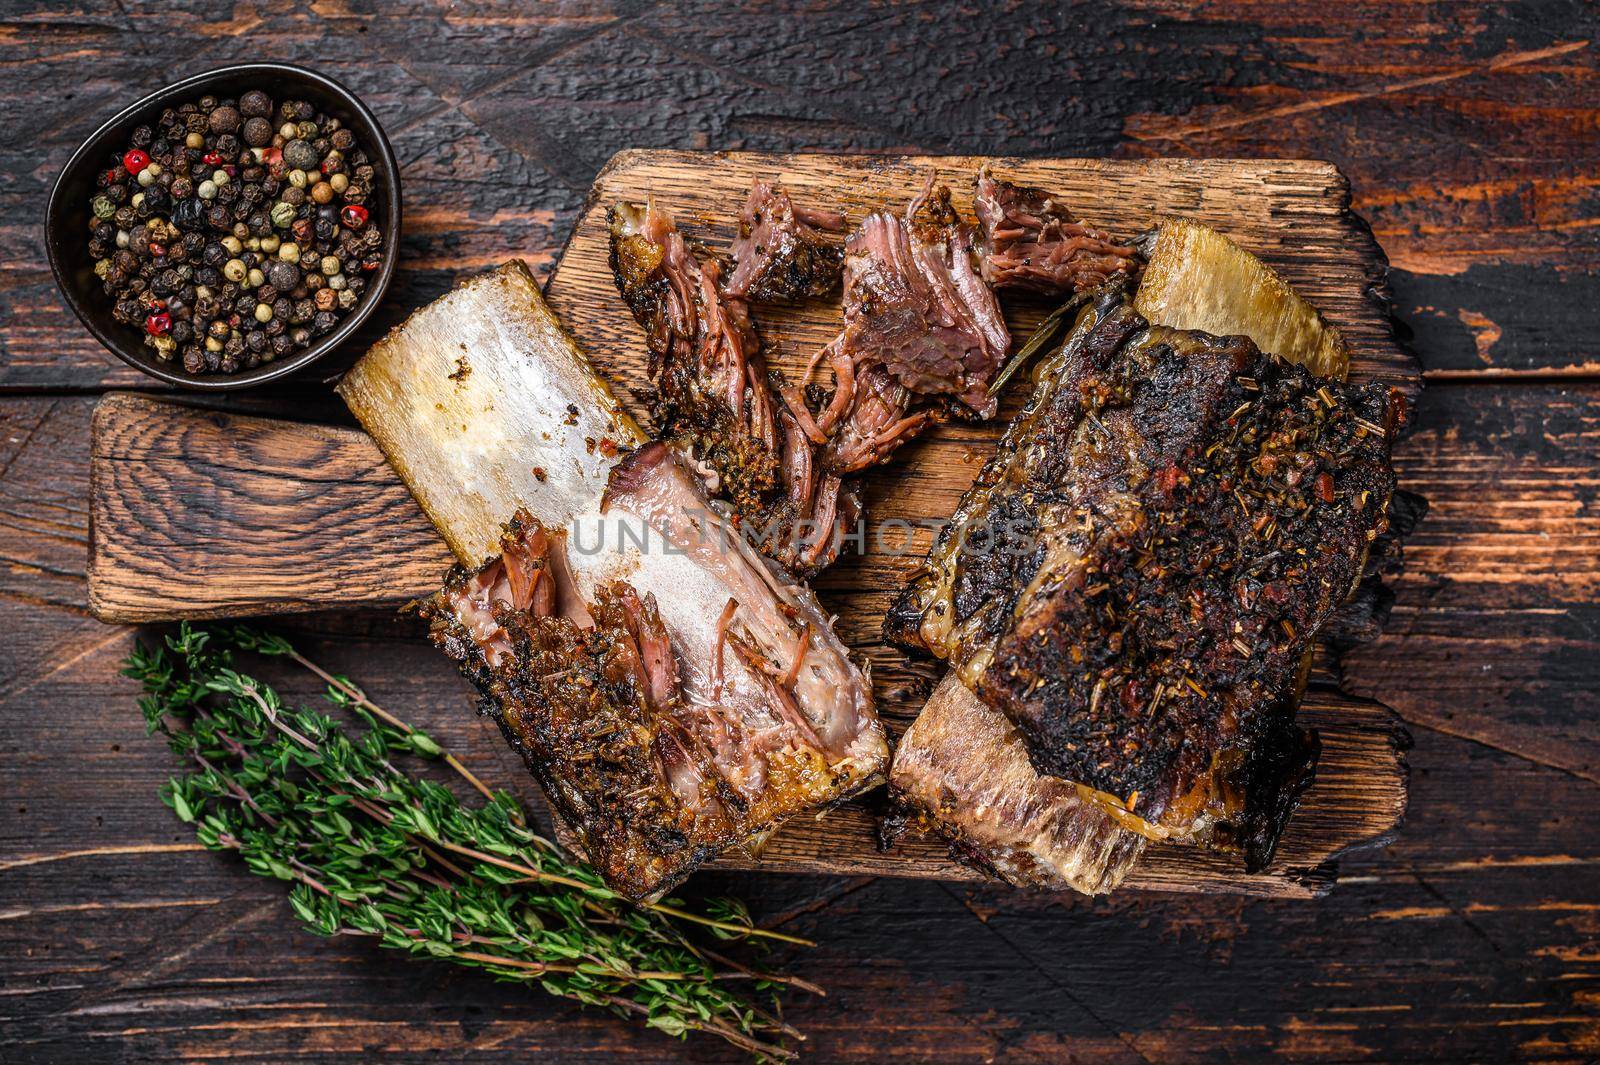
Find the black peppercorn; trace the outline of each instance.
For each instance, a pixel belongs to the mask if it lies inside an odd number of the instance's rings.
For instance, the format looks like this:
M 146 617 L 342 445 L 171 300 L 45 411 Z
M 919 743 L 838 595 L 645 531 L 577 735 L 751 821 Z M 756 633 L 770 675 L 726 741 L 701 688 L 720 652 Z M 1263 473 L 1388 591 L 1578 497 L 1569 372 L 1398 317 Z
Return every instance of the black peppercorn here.
M 269 144 L 274 132 L 272 125 L 263 117 L 252 117 L 245 121 L 242 132 L 242 138 L 246 144 L 255 147 L 263 147 Z
M 300 272 L 297 266 L 279 259 L 275 259 L 270 263 L 265 272 L 269 283 L 279 292 L 287 292 L 293 290 L 300 282 Z
M 179 200 L 173 207 L 173 224 L 180 229 L 196 229 L 205 223 L 205 200 Z
M 283 149 L 283 159 L 286 165 L 292 168 L 307 171 L 315 169 L 321 159 L 311 144 L 305 140 L 297 138 L 288 142 Z
M 258 90 L 248 90 L 240 96 L 238 104 L 239 110 L 243 115 L 253 117 L 265 117 L 271 114 L 273 105 L 271 99 L 265 92 Z

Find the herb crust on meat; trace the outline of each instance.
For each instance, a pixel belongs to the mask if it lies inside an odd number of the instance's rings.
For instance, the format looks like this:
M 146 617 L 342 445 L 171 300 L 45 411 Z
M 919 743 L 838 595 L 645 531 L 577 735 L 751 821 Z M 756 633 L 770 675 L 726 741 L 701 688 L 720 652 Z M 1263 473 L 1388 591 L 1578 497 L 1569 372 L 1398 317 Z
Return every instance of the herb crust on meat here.
M 1035 395 L 1013 424 L 930 555 L 930 569 L 906 589 L 885 623 L 891 639 L 946 657 L 970 688 L 1017 724 L 1038 771 L 1082 784 L 1152 838 L 1188 838 L 1245 848 L 1252 865 L 1265 861 L 1297 794 L 1309 781 L 1316 745 L 1291 724 L 1312 638 L 1359 581 L 1370 544 L 1383 531 L 1394 482 L 1388 456 L 1404 403 L 1391 389 L 1322 380 L 1259 350 L 1247 339 L 1152 327 L 1131 308 L 1123 282 L 1112 282 L 1084 309 L 1062 349 L 1037 369 Z

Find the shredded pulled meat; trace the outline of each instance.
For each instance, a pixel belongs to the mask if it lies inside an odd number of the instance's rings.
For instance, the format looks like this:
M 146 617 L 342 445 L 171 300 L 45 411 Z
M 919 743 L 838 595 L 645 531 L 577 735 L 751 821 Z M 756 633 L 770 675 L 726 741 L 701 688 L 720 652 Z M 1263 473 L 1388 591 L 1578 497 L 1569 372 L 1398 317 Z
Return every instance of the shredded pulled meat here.
M 983 278 L 997 289 L 1022 289 L 1050 295 L 1065 295 L 1092 290 L 1118 274 L 1137 275 L 1144 262 L 1136 249 L 1077 221 L 1065 205 L 1045 190 L 994 179 L 984 170 L 977 180 L 974 205 L 981 232 L 979 247 Z
M 847 222 L 842 214 L 796 205 L 780 186 L 757 179 L 741 213 L 739 234 L 732 246 L 734 266 L 724 289 L 729 296 L 758 303 L 791 301 L 827 295 L 838 287 L 844 255 L 840 242 L 829 237 L 843 234 Z
M 731 275 L 724 281 L 716 260 L 696 257 L 665 211 L 657 205 L 617 204 L 609 212 L 612 271 L 618 288 L 646 335 L 655 392 L 650 405 L 661 436 L 708 468 L 715 491 L 731 503 L 757 547 L 798 576 L 808 577 L 833 562 L 861 513 L 856 488 L 825 468 L 816 455 L 825 439 L 807 434 L 794 413 L 775 398 L 789 387 L 766 368 L 750 313 L 751 300 L 792 299 L 828 292 L 837 282 L 843 251 L 822 234 L 844 230 L 843 216 L 796 206 L 780 188 L 757 180 L 745 207 Z
M 855 359 L 858 373 L 867 365 L 881 365 L 898 386 L 917 396 L 954 398 L 980 417 L 991 417 L 996 406 L 987 389 L 1004 360 L 1011 339 L 996 299 L 975 268 L 971 228 L 960 221 L 951 206 L 948 188 L 931 190 L 931 186 L 910 202 L 902 218 L 881 211 L 868 216 L 847 242 L 845 256 L 844 347 Z
M 694 255 L 668 213 L 652 202 L 645 205 L 620 202 L 609 210 L 611 266 L 618 289 L 645 332 L 650 358 L 648 373 L 656 387 L 650 405 L 659 435 L 708 464 L 716 474 L 719 490 L 743 513 L 757 513 L 777 487 L 778 426 L 758 337 L 750 320 L 747 301 L 726 295 L 721 285 L 721 267 L 714 259 Z
M 1011 339 L 995 297 L 976 269 L 971 229 L 955 216 L 947 187 L 933 191 L 931 175 L 927 186 L 900 217 L 881 210 L 868 216 L 846 241 L 844 268 L 844 328 L 838 337 L 815 356 L 814 365 L 829 364 L 836 383 L 831 397 L 814 413 L 796 390 L 783 394 L 791 414 L 810 439 L 821 445 L 820 464 L 829 473 L 845 477 L 881 462 L 927 427 L 961 411 L 979 417 L 992 416 L 996 405 L 988 390 L 1004 360 Z

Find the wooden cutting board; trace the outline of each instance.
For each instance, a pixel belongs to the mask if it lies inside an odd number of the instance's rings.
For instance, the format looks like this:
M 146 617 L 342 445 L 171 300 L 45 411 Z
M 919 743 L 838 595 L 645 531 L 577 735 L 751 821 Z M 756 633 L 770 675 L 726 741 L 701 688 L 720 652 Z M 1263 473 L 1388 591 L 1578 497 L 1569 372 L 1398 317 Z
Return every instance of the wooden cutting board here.
M 433 589 L 452 559 L 373 443 L 357 430 L 236 416 L 125 394 L 104 398 L 94 418 L 89 579 L 91 608 L 103 620 L 121 622 L 390 607 Z M 1300 161 L 1141 161 L 789 156 L 638 151 L 621 153 L 601 172 L 548 284 L 546 297 L 597 367 L 619 385 L 619 395 L 642 416 L 646 386 L 642 336 L 613 287 L 607 260 L 604 208 L 616 199 L 654 196 L 673 209 L 686 235 L 725 250 L 752 177 L 781 178 L 798 202 L 842 210 L 854 221 L 880 206 L 899 210 L 932 171 L 951 186 L 957 208 L 970 217 L 971 177 L 986 163 L 1001 176 L 1054 189 L 1084 218 L 1118 234 L 1136 234 L 1167 213 L 1213 224 L 1271 263 L 1346 333 L 1356 351 L 1353 375 L 1388 381 L 1414 396 L 1420 384 L 1415 361 L 1397 345 L 1388 315 L 1386 261 L 1363 222 L 1348 210 L 1348 184 L 1333 165 Z M 1384 842 L 1400 822 L 1406 800 L 1403 730 L 1388 709 L 1319 684 L 1309 693 L 1301 716 L 1323 734 L 1319 773 L 1267 872 L 1246 875 L 1232 859 L 1172 845 L 1153 848 L 1129 883 L 1144 888 L 1303 897 L 1327 888 L 1339 853 Z M 950 514 L 1024 396 L 1014 388 L 995 422 L 940 427 L 865 478 L 869 520 L 903 522 L 821 575 L 815 586 L 838 616 L 840 636 L 870 661 L 881 710 L 897 734 L 915 716 L 939 669 L 884 645 L 878 627 L 889 601 L 928 544 L 925 531 L 906 552 L 903 528 Z M 933 841 L 907 841 L 886 855 L 875 848 L 872 814 L 851 803 L 818 820 L 799 819 L 774 836 L 759 865 L 773 870 L 976 879 Z M 795 373 L 840 327 L 837 301 L 818 301 L 791 308 L 761 308 L 757 316 L 771 362 Z M 1007 299 L 1014 336 L 1024 336 L 1050 307 L 1047 303 Z

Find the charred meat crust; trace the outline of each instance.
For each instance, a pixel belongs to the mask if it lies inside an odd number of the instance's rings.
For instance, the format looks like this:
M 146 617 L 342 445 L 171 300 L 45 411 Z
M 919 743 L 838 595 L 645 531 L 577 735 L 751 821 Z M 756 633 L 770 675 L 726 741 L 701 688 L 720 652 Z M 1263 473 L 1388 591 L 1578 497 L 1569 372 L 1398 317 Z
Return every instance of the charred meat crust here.
M 656 386 L 649 404 L 658 435 L 708 463 L 717 476 L 717 489 L 743 513 L 757 513 L 778 485 L 778 427 L 759 341 L 744 300 L 727 297 L 721 286 L 720 265 L 713 259 L 696 257 L 666 212 L 654 204 L 621 203 L 609 208 L 610 263 L 617 288 L 645 333 L 649 356 L 648 374 Z
M 776 399 L 785 387 L 779 374 L 766 368 L 750 309 L 750 299 L 796 297 L 833 287 L 842 250 L 822 238 L 823 231 L 843 228 L 842 217 L 797 207 L 779 190 L 757 181 L 746 206 L 746 233 L 736 245 L 734 273 L 724 283 L 719 262 L 692 251 L 665 211 L 655 204 L 617 204 L 609 209 L 610 263 L 617 288 L 644 331 L 650 356 L 648 372 L 655 386 L 649 405 L 659 435 L 709 469 L 711 490 L 731 503 L 765 553 L 803 579 L 834 561 L 858 512 L 856 492 L 818 460 L 819 443 L 801 430 L 792 412 Z
M 1382 532 L 1394 482 L 1388 454 L 1404 403 L 1388 388 L 1327 382 L 1255 349 L 1246 337 L 1220 338 L 1150 326 L 1129 307 L 1122 282 L 1114 282 L 1083 312 L 1062 351 L 1038 367 L 1034 397 L 1012 425 L 930 556 L 930 571 L 907 588 L 885 622 L 889 638 L 948 658 L 979 695 L 1017 723 L 1038 771 L 1086 785 L 1165 835 L 1209 835 L 1217 844 L 1241 844 L 1264 860 L 1308 773 L 1309 742 L 1286 726 L 1303 654 L 1321 625 L 1356 586 L 1371 542 Z M 999 560 L 966 550 L 976 536 L 978 549 L 1000 545 Z
M 755 180 L 741 215 L 739 233 L 732 246 L 733 267 L 726 286 L 728 295 L 757 303 L 788 302 L 827 295 L 839 286 L 843 263 L 842 235 L 846 225 L 843 215 L 796 205 L 778 184 Z
M 653 600 L 620 582 L 604 590 L 586 610 L 589 626 L 553 613 L 554 596 L 538 594 L 555 583 L 551 539 L 538 523 L 521 514 L 507 527 L 500 556 L 471 571 L 457 566 L 440 592 L 418 604 L 434 641 L 481 691 L 480 710 L 494 719 L 539 782 L 557 814 L 576 832 L 589 858 L 608 885 L 636 900 L 657 897 L 677 884 L 697 866 L 746 834 L 738 819 L 742 801 L 676 718 L 676 663 Z
M 1136 247 L 1077 221 L 1065 204 L 1045 190 L 995 179 L 986 171 L 979 174 L 974 201 L 981 237 L 979 245 L 983 278 L 997 289 L 1021 289 L 1056 296 L 1095 289 L 1117 274 L 1137 276 L 1144 262 Z

